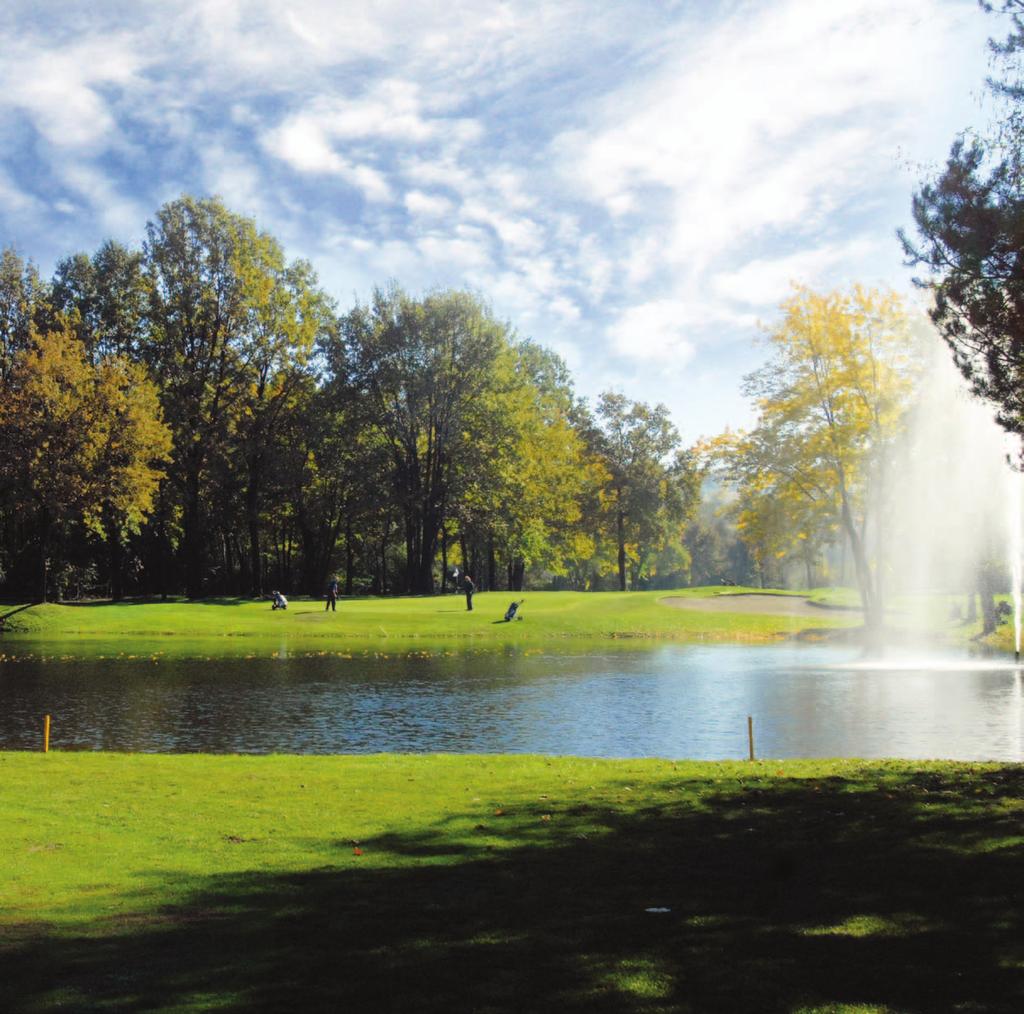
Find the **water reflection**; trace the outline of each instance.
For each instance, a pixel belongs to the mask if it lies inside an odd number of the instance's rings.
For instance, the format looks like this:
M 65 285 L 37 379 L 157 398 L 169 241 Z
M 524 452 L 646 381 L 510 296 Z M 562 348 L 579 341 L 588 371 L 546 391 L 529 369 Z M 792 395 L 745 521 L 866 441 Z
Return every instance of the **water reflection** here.
M 746 714 L 754 715 L 758 754 L 773 757 L 837 756 L 1022 760 L 1022 687 L 1020 671 L 1012 666 L 945 658 L 932 665 L 864 664 L 842 649 L 806 646 L 670 646 L 641 651 L 575 654 L 501 652 L 401 658 L 284 657 L 275 659 L 112 659 L 0 662 L 0 749 L 38 749 L 42 714 L 53 714 L 55 748 L 174 752 L 520 752 L 618 757 L 654 756 L 705 759 L 746 756 Z

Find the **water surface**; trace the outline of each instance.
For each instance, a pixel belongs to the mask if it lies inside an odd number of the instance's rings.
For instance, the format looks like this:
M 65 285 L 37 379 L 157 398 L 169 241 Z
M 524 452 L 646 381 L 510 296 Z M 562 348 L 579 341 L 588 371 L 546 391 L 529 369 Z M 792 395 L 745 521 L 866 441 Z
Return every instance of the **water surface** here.
M 772 757 L 882 757 L 1023 760 L 1024 684 L 1020 668 L 947 657 L 933 663 L 901 659 L 864 664 L 851 650 L 817 646 L 661 646 L 639 651 L 426 653 L 409 657 L 312 657 L 188 659 L 101 659 L 0 661 L 0 749 L 38 749 L 42 714 L 52 713 L 54 748 L 164 752 L 323 753 L 402 752 L 520 752 L 610 757 L 739 758 L 747 753 L 746 715 L 753 715 L 758 755 Z

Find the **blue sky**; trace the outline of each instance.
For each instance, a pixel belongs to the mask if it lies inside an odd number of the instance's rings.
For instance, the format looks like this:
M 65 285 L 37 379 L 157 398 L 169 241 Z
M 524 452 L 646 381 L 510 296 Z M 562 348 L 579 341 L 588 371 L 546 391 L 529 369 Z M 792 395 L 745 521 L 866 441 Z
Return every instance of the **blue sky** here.
M 114 238 L 137 246 L 156 208 L 183 193 L 216 194 L 280 239 L 290 256 L 308 257 L 343 309 L 393 277 L 414 293 L 436 286 L 473 287 L 522 333 L 563 354 L 585 396 L 613 387 L 634 399 L 666 402 L 686 440 L 751 421 L 739 381 L 764 355 L 756 340 L 793 281 L 824 289 L 857 281 L 911 291 L 894 229 L 909 224 L 910 196 L 920 177 L 942 161 L 956 132 L 984 121 L 985 38 L 1003 29 L 971 0 L 765 0 L 754 2 L 400 2 L 237 0 L 71 3 L 7 0 L 0 35 L 0 240 L 50 273 L 58 258 Z

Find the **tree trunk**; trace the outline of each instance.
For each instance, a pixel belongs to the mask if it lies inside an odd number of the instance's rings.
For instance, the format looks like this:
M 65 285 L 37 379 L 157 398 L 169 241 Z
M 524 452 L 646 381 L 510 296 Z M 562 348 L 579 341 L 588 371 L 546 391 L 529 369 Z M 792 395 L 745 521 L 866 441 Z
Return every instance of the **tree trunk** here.
M 884 612 L 878 591 L 872 576 L 869 562 L 863 539 L 858 531 L 846 496 L 845 489 L 841 489 L 841 522 L 849 540 L 854 563 L 854 570 L 861 598 L 865 628 L 875 632 L 882 630 L 884 620 Z
M 433 569 L 436 552 L 436 529 L 430 530 L 433 526 L 433 521 L 428 518 L 424 518 L 424 528 L 419 535 L 419 552 L 413 590 L 415 594 L 431 595 L 435 590 Z
M 113 510 L 110 504 L 106 502 L 103 509 L 103 524 L 108 547 L 108 560 L 111 597 L 113 601 L 121 601 L 124 596 L 123 567 L 123 543 L 120 528 L 116 523 Z
M 184 556 L 187 598 L 193 599 L 201 597 L 203 589 L 203 535 L 201 529 L 200 485 L 198 472 L 187 477 L 183 522 L 183 552 Z
M 627 591 L 626 568 L 625 535 L 625 515 L 623 511 L 619 510 L 616 517 L 617 525 L 618 559 L 619 591 Z
M 351 518 L 347 516 L 345 529 L 346 551 L 346 560 L 345 595 L 350 597 L 353 593 L 354 581 L 354 553 L 353 536 Z
M 123 552 L 123 546 L 121 534 L 115 525 L 111 525 L 108 529 L 110 579 L 112 600 L 116 602 L 121 601 L 124 597 Z
M 417 557 L 414 532 L 415 522 L 411 512 L 407 507 L 405 521 L 405 536 L 406 562 L 405 589 L 407 593 L 413 593 L 415 589 L 415 575 L 417 568 Z
M 161 515 L 158 538 L 159 544 L 158 582 L 161 601 L 166 602 L 168 598 L 168 579 L 167 574 L 169 553 L 169 541 L 166 529 L 166 519 Z
M 262 597 L 263 591 L 262 566 L 260 546 L 259 494 L 261 482 L 262 464 L 259 455 L 254 455 L 249 462 L 249 472 L 246 493 L 246 513 L 249 541 L 249 572 L 250 590 L 253 597 L 258 598 Z
M 51 529 L 52 525 L 48 511 L 44 509 L 41 514 L 40 523 L 38 573 L 38 581 L 37 594 L 39 602 L 43 603 L 47 602 L 47 593 L 50 543 Z

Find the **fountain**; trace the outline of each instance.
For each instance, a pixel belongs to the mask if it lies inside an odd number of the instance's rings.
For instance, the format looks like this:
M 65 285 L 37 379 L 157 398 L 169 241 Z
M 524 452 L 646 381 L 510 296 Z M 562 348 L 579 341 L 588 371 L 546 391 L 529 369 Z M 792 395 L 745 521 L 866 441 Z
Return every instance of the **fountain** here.
M 991 596 L 1010 587 L 1016 661 L 1021 650 L 1024 572 L 1024 475 L 1014 467 L 1020 456 L 1020 438 L 1008 436 L 995 422 L 993 407 L 971 395 L 942 342 L 934 335 L 923 349 L 927 360 L 918 402 L 912 411 L 907 431 L 893 455 L 890 474 L 897 477 L 879 511 L 884 520 L 885 544 L 874 549 L 885 576 L 891 613 L 902 628 L 917 627 L 929 645 L 945 629 L 973 618 L 980 592 L 985 616 L 991 620 Z
M 1011 590 L 1015 644 L 1015 663 L 1020 663 L 1022 615 L 1022 567 L 1024 567 L 1024 550 L 1022 532 L 1024 492 L 1022 488 L 1024 477 L 1015 468 L 1011 473 L 1010 480 L 1011 488 L 1008 500 L 1010 507 L 1010 516 L 1009 520 L 1010 536 L 1009 540 L 1010 550 L 1009 568 L 1011 576 Z M 1019 459 L 1020 449 L 1018 441 L 1014 439 L 1009 441 L 1011 448 L 1008 456 L 1012 462 Z

